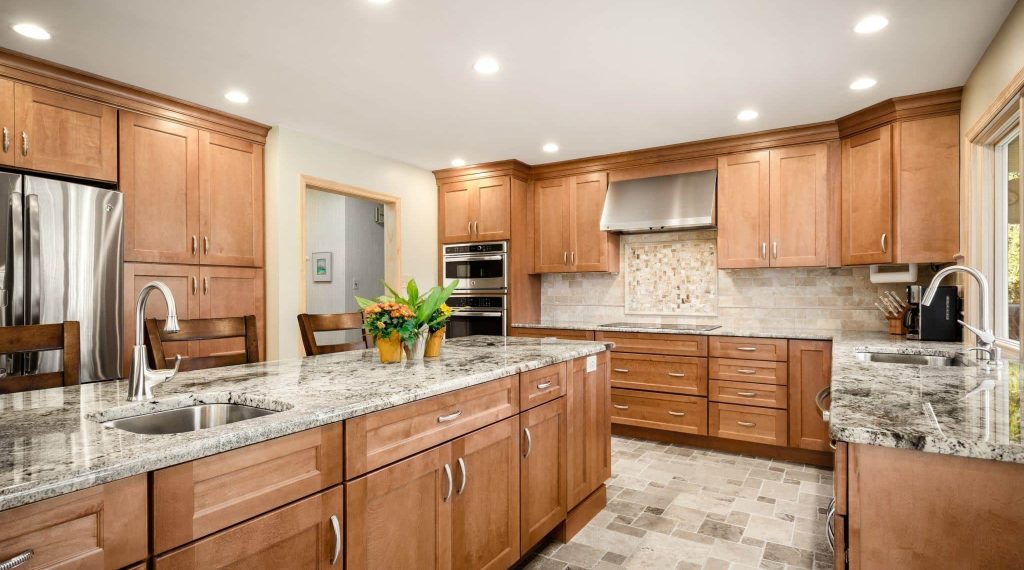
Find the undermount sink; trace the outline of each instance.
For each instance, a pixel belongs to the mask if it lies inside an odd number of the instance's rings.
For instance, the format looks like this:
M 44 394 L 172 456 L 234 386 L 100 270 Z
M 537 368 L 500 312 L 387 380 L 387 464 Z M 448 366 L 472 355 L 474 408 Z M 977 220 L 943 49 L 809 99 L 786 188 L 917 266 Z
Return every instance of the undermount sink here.
M 959 366 L 967 366 L 966 362 L 959 357 L 936 356 L 932 355 L 904 354 L 875 352 L 855 352 L 855 358 L 860 361 L 865 362 L 930 366 L 944 366 L 948 367 Z
M 277 413 L 277 411 L 232 403 L 210 403 L 183 407 L 103 422 L 103 426 L 116 428 L 137 434 L 154 435 L 165 435 L 192 432 Z

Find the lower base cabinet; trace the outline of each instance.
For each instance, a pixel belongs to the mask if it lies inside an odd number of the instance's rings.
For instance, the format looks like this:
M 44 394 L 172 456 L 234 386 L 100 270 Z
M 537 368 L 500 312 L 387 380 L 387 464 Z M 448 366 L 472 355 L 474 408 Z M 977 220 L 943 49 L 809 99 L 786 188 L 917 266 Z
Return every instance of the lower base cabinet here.
M 154 566 L 156 570 L 230 569 L 261 570 L 300 570 L 338 568 L 343 560 L 343 488 L 338 486 L 331 489 L 299 501 L 193 543 L 185 547 L 156 558 Z
M 567 480 L 568 506 L 570 510 L 585 499 L 611 476 L 611 457 L 609 361 L 609 353 L 605 352 L 596 356 L 592 370 L 588 370 L 588 358 L 577 359 L 570 364 L 566 401 L 567 439 Z
M 521 551 L 525 553 L 565 519 L 567 513 L 566 448 L 566 415 L 565 398 L 561 398 L 522 413 L 520 417 L 523 439 L 522 461 L 520 465 L 521 485 Z

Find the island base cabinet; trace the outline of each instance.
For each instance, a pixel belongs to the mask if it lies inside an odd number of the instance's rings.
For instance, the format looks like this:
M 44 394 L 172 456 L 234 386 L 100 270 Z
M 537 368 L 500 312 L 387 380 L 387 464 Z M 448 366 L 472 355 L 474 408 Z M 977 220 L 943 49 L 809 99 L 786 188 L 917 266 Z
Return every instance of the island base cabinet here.
M 0 512 L 0 565 L 7 564 L 6 568 L 43 569 L 78 569 L 83 568 L 113 570 L 144 560 L 148 554 L 147 481 L 143 474 Z M 13 562 L 19 558 L 27 560 L 19 565 Z
M 572 509 L 589 496 L 611 476 L 610 421 L 609 353 L 605 352 L 593 357 L 577 359 L 571 363 L 570 376 L 566 400 L 567 414 L 567 477 L 568 507 Z M 587 371 L 588 358 L 595 359 L 593 370 Z
M 520 466 L 521 486 L 521 551 L 525 553 L 565 519 L 567 513 L 566 448 L 566 436 L 567 432 L 565 398 L 563 397 L 520 414 L 522 443 L 522 458 Z
M 343 488 L 339 486 L 263 515 L 157 558 L 154 565 L 155 570 L 241 569 L 248 570 L 304 570 L 338 568 L 342 559 L 342 538 Z

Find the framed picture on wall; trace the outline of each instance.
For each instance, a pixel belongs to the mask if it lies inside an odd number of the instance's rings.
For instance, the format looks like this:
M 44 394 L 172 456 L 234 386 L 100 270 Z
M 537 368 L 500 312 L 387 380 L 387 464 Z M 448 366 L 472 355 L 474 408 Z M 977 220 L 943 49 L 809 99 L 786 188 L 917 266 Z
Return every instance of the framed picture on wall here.
M 312 257 L 313 282 L 332 282 L 332 252 L 313 252 Z

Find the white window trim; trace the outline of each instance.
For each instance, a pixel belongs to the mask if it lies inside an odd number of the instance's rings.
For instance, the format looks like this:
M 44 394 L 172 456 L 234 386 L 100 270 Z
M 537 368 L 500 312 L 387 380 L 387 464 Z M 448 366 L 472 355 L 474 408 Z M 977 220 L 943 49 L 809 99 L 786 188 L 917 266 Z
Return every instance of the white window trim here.
M 1005 301 L 1008 296 L 1007 264 L 1006 260 L 1008 255 L 1006 234 L 1008 199 L 1007 186 L 1003 176 L 1008 167 L 1005 149 L 1014 138 L 1021 137 L 1019 117 L 1015 117 L 1007 123 L 1005 133 L 993 147 L 995 160 L 994 201 L 995 208 L 993 229 L 994 263 L 994 291 L 993 300 L 994 308 L 994 331 L 1000 343 L 1014 350 L 1019 350 L 1020 342 L 1008 337 L 1008 307 Z M 1022 207 L 1020 201 L 1024 196 L 1019 196 L 1018 208 Z M 1024 221 L 1024 216 L 1018 218 Z

